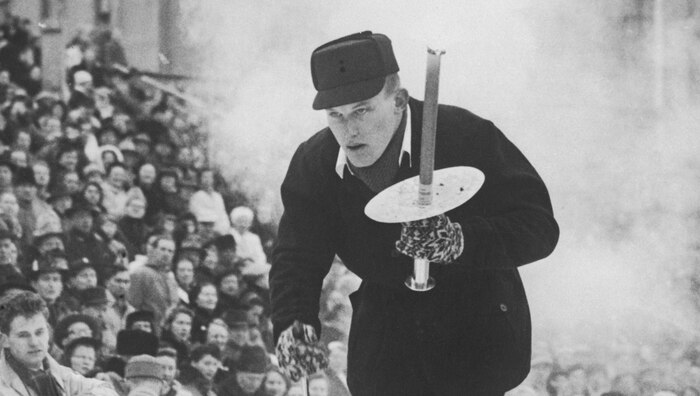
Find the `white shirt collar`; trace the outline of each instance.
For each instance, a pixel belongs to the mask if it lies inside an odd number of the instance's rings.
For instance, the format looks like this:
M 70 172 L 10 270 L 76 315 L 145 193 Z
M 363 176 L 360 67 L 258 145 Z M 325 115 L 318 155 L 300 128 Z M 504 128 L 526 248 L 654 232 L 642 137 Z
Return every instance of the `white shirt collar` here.
M 398 159 L 399 167 L 405 154 L 408 155 L 409 162 L 412 166 L 411 159 L 411 141 L 412 137 L 411 132 L 411 119 L 410 106 L 406 105 L 406 115 L 407 119 L 403 137 L 401 153 Z M 346 154 L 340 146 L 335 168 L 336 172 L 341 179 L 343 178 L 344 170 L 347 165 L 347 158 Z M 348 169 L 352 175 L 352 170 L 348 167 Z

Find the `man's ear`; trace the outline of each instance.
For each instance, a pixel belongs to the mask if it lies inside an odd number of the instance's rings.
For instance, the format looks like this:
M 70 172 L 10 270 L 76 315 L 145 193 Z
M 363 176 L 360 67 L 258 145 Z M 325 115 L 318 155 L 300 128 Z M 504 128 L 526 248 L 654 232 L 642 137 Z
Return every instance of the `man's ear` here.
M 395 110 L 397 113 L 402 112 L 404 111 L 408 103 L 408 98 L 409 98 L 407 90 L 404 88 L 400 88 L 396 93 L 394 98 L 395 102 Z

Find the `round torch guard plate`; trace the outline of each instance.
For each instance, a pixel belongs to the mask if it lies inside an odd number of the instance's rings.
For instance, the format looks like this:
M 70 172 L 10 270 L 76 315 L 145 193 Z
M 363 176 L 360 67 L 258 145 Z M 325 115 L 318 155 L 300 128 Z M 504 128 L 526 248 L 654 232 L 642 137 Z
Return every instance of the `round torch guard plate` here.
M 476 194 L 481 187 L 485 178 L 483 172 L 473 167 L 460 166 L 436 170 L 433 174 L 432 193 L 432 201 L 430 205 L 421 206 L 418 202 L 419 177 L 415 176 L 395 184 L 382 191 L 370 200 L 365 209 L 365 214 L 373 220 L 384 223 L 398 223 L 419 220 L 439 215 L 455 208 L 466 202 Z
M 418 203 L 419 189 L 419 176 L 407 179 L 391 186 L 376 195 L 365 207 L 365 214 L 373 220 L 384 223 L 398 223 L 419 220 L 439 215 L 455 208 L 466 202 L 476 194 L 483 184 L 485 177 L 482 171 L 472 167 L 461 166 L 441 169 L 433 172 L 432 195 L 432 202 L 428 205 L 422 205 Z M 414 275 L 407 278 L 404 284 L 410 289 L 416 291 L 428 291 L 435 287 L 435 279 L 429 276 L 429 262 L 421 263 L 414 259 Z

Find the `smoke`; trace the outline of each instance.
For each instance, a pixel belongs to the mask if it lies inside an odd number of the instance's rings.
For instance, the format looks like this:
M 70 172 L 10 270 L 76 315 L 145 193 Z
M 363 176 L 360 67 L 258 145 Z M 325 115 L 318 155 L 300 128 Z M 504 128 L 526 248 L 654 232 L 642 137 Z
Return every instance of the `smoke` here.
M 309 1 L 283 2 L 263 1 L 248 2 L 180 0 L 189 41 L 200 50 L 201 95 L 214 104 L 211 120 L 211 155 L 227 177 L 268 207 L 279 208 L 278 189 L 295 147 L 324 126 L 323 114 L 310 110 L 314 92 L 309 73 L 309 55 L 315 47 L 331 39 L 363 30 L 382 32 L 392 38 L 404 85 L 415 98 L 423 97 L 426 45 L 446 49 L 441 72 L 440 101 L 464 107 L 496 123 L 524 152 L 547 183 L 562 232 L 560 243 L 553 256 L 521 269 L 531 303 L 536 337 L 547 328 L 574 332 L 581 325 L 627 330 L 624 326 L 631 316 L 657 329 L 691 328 L 696 319 L 689 289 L 697 252 L 692 245 L 697 234 L 699 150 L 700 138 L 693 128 L 698 123 L 697 100 L 697 82 L 690 78 L 700 62 L 689 51 L 696 39 L 679 9 L 664 10 L 663 80 L 655 80 L 657 46 L 650 23 L 635 22 L 629 1 L 553 2 L 495 2 L 490 0 L 425 2 L 388 1 L 322 2 Z M 655 106 L 655 81 L 663 81 L 662 106 Z M 639 343 L 656 333 L 639 331 Z M 640 13 L 653 15 L 648 8 Z

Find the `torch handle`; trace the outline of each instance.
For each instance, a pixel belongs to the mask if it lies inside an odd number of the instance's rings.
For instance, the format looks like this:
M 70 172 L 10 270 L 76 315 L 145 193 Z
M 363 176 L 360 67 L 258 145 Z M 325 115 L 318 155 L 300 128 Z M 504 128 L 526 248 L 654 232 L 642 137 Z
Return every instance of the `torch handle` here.
M 437 117 L 439 80 L 440 62 L 441 56 L 445 51 L 428 48 L 427 53 L 426 85 L 425 89 L 422 125 L 420 163 L 418 204 L 421 206 L 429 206 L 432 201 L 432 183 L 434 166 L 435 146 L 435 137 Z

